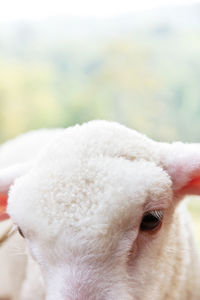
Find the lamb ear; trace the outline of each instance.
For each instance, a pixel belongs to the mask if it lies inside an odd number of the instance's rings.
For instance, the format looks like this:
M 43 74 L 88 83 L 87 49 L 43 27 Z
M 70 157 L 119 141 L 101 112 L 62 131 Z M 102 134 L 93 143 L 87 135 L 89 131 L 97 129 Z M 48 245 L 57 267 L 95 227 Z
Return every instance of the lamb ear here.
M 177 142 L 179 143 L 174 143 L 170 145 L 165 144 L 163 153 L 162 162 L 164 164 L 164 168 L 168 173 L 172 180 L 174 193 L 178 196 L 182 196 L 191 194 L 196 195 L 200 195 L 200 144 L 185 144 Z
M 8 193 L 11 185 L 14 183 L 15 179 L 21 176 L 26 173 L 29 168 L 30 170 L 30 163 L 22 163 L 20 164 L 16 164 L 6 168 L 0 170 L 0 221 L 1 221 L 8 218 L 8 216 L 6 213 L 7 203 Z

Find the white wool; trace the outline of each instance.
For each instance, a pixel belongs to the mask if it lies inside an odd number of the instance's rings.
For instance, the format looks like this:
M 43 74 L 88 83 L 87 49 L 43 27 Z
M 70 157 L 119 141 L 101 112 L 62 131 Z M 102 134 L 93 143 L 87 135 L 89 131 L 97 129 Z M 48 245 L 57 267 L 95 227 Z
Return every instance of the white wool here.
M 27 221 L 32 228 L 32 223 L 38 224 L 38 231 L 39 233 L 41 224 L 37 223 L 37 219 L 41 219 L 48 224 L 49 232 L 45 232 L 45 235 L 52 233 L 57 234 L 63 229 L 80 231 L 83 227 L 87 229 L 87 234 L 92 233 L 94 227 L 95 235 L 98 229 L 101 235 L 113 226 L 115 227 L 118 221 L 119 228 L 122 220 L 124 223 L 124 216 L 130 214 L 129 219 L 131 219 L 134 211 L 143 204 L 147 197 L 151 197 L 152 205 L 157 201 L 162 202 L 163 207 L 168 206 L 169 194 L 171 183 L 170 179 L 157 167 L 153 163 L 135 162 L 131 162 L 123 158 L 98 157 L 98 159 L 90 157 L 89 162 L 83 165 L 79 162 L 70 160 L 68 165 L 62 164 L 62 159 L 55 164 L 48 164 L 46 168 L 35 167 L 29 174 L 17 180 L 14 191 L 15 195 L 15 210 L 20 218 L 23 213 L 23 223 Z M 35 214 L 30 217 L 29 212 L 34 210 Z M 26 199 L 26 202 L 22 204 L 20 199 Z M 16 222 L 20 224 L 20 220 L 16 219 Z M 97 226 L 100 222 L 103 226 Z M 165 190 L 167 196 L 165 200 Z M 22 188 L 26 185 L 27 189 Z
M 29 169 L 31 164 L 41 149 L 57 134 L 62 131 L 59 129 L 43 129 L 41 130 L 32 131 L 21 135 L 7 142 L 0 146 L 0 174 L 3 173 L 3 178 L 0 179 L 1 184 L 0 191 L 3 192 L 7 189 L 9 184 L 13 183 L 11 177 L 14 177 L 23 170 L 27 169 L 26 162 L 29 162 L 28 167 Z M 27 275 L 26 268 L 30 268 L 27 264 L 27 258 L 25 254 L 25 243 L 18 234 L 14 234 L 4 245 L 0 246 L 0 297 L 7 298 L 14 300 L 22 300 L 20 295 L 24 279 Z M 5 231 L 7 226 L 11 224 L 10 219 L 1 223 L 0 224 L 0 237 Z M 12 169 L 12 175 L 10 178 L 10 169 Z M 24 300 L 28 300 L 27 295 Z
M 50 142 L 50 141 L 54 136 L 62 131 L 62 129 L 41 129 L 39 130 L 31 131 L 27 133 L 21 135 L 4 143 L 4 144 L 0 146 L 0 168 L 4 168 L 12 165 L 18 163 L 24 163 L 24 162 L 32 160 L 46 144 Z
M 184 205 L 178 202 L 182 194 L 178 193 L 196 174 L 200 174 L 200 155 L 196 149 L 188 151 L 183 144 L 179 147 L 155 142 L 140 134 L 119 124 L 105 121 L 93 121 L 88 123 L 61 130 L 52 141 L 45 146 L 26 173 L 16 180 L 10 191 L 8 209 L 12 219 L 23 230 L 29 251 L 41 268 L 27 267 L 27 279 L 24 283 L 22 294 L 24 300 L 29 299 L 27 295 L 33 286 L 38 291 L 37 300 L 43 300 L 42 273 L 45 283 L 46 300 L 144 300 L 200 300 L 199 283 L 199 260 L 187 212 Z M 140 225 L 144 214 L 150 211 L 163 212 L 163 220 L 161 228 L 154 232 L 141 231 Z M 200 193 L 199 189 L 193 186 L 191 192 Z M 192 167 L 187 170 L 193 157 Z
M 123 220 L 123 216 L 132 206 L 136 211 L 137 207 L 132 205 L 138 198 L 143 202 L 146 198 L 147 188 L 157 190 L 157 199 L 160 195 L 159 194 L 170 187 L 170 181 L 167 176 L 163 171 L 156 167 L 154 162 L 145 162 L 148 161 L 155 161 L 159 158 L 156 151 L 153 146 L 155 144 L 150 140 L 134 131 L 118 124 L 101 121 L 97 121 L 78 126 L 72 127 L 59 134 L 55 140 L 43 150 L 34 167 L 27 175 L 17 180 L 14 188 L 15 200 L 15 212 L 18 208 L 18 215 L 23 214 L 23 222 L 25 222 L 26 216 L 30 225 L 37 220 L 30 219 L 28 211 L 35 210 L 35 219 L 39 218 L 48 223 L 50 234 L 53 230 L 57 235 L 60 222 L 67 230 L 67 226 L 74 227 L 78 230 L 83 227 L 88 227 L 92 232 L 91 224 L 91 217 L 99 223 L 98 217 L 104 215 L 108 220 L 112 218 Z M 104 231 L 107 226 L 113 225 L 113 222 L 106 223 L 102 219 Z M 20 198 L 26 199 L 26 203 L 21 204 Z M 128 201 L 121 202 L 122 197 L 128 198 Z M 67 218 L 67 224 L 63 223 Z M 102 233 L 102 228 L 98 228 Z

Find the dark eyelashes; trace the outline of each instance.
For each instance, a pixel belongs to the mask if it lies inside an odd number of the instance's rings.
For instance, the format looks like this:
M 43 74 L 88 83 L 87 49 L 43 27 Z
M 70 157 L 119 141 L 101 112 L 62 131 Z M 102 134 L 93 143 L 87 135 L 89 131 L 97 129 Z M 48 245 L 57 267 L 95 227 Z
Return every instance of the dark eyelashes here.
M 157 228 L 162 224 L 163 215 L 163 211 L 159 210 L 153 210 L 155 211 L 150 211 L 144 214 L 144 215 L 141 222 L 140 226 L 140 230 L 143 231 L 152 231 Z

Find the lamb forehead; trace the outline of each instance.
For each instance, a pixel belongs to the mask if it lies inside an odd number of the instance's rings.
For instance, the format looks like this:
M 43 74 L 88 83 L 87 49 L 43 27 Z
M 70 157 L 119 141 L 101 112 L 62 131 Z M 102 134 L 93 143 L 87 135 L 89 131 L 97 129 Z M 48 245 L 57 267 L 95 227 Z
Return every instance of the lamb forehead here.
M 169 194 L 170 182 L 165 173 L 151 162 L 141 161 L 132 162 L 121 158 L 113 158 L 106 157 L 102 158 L 91 159 L 86 163 L 81 164 L 75 162 L 69 161 L 68 167 L 73 165 L 73 169 L 67 168 L 67 164 L 60 166 L 49 165 L 47 169 L 37 167 L 28 174 L 17 181 L 11 193 L 11 203 L 16 203 L 11 206 L 11 212 L 16 213 L 16 207 L 22 210 L 20 213 L 26 224 L 26 216 L 31 229 L 36 226 L 40 225 L 39 230 L 41 230 L 43 224 L 55 233 L 60 231 L 64 227 L 66 231 L 73 229 L 77 231 L 89 230 L 96 235 L 98 230 L 102 236 L 102 233 L 107 234 L 108 230 L 112 230 L 113 226 L 121 228 L 130 222 L 131 218 L 140 218 L 143 205 L 148 197 L 153 201 L 160 201 L 165 202 Z M 41 224 L 38 224 L 37 220 L 42 220 Z
M 137 207 L 141 207 L 146 198 L 148 192 L 154 193 L 157 197 L 164 190 L 169 189 L 170 183 L 165 173 L 153 163 L 144 160 L 156 161 L 156 156 L 153 142 L 142 135 L 125 127 L 118 124 L 99 121 L 101 122 L 91 122 L 82 126 L 76 126 L 66 130 L 55 139 L 43 152 L 39 158 L 33 170 L 27 175 L 16 181 L 16 183 L 11 193 L 9 210 L 15 214 L 17 205 L 30 220 L 30 213 L 44 220 L 55 228 L 59 228 L 64 222 L 66 226 L 81 228 L 86 227 L 93 222 L 108 224 L 112 223 L 114 219 L 123 220 L 132 207 L 137 211 Z

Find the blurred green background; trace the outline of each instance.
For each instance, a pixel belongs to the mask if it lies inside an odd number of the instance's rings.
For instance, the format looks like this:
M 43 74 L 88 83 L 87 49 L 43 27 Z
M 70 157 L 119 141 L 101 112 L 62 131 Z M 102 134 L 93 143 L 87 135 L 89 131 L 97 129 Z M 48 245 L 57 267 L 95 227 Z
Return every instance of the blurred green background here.
M 94 119 L 104 119 L 117 121 L 146 134 L 152 138 L 162 141 L 168 141 L 181 140 L 187 142 L 200 142 L 200 4 L 182 6 L 168 6 L 119 16 L 102 18 L 88 17 L 52 17 L 35 21 L 0 21 L 0 143 L 4 141 L 26 131 L 43 127 L 64 127 Z M 196 199 L 191 201 L 189 205 L 198 229 L 199 243 L 200 241 L 200 203 Z

